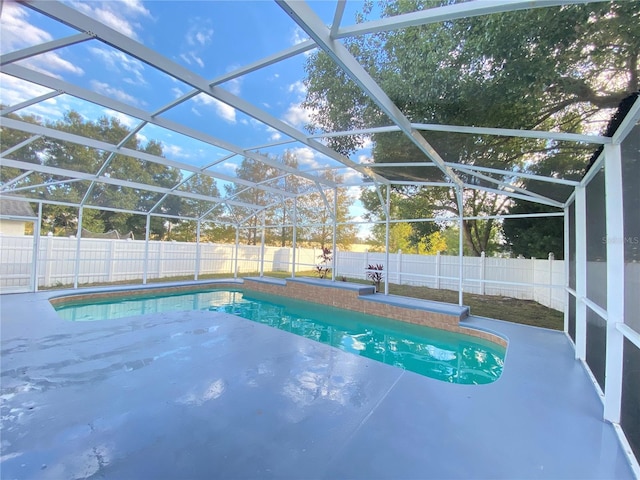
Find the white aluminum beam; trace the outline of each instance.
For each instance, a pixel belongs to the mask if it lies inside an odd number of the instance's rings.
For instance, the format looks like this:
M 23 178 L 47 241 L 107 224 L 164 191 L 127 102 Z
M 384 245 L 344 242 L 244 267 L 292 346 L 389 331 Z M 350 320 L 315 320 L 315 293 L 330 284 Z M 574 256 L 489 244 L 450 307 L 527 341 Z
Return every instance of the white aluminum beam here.
M 511 192 L 506 192 L 502 190 L 495 189 L 478 185 L 464 184 L 464 187 L 468 189 L 480 190 L 485 191 L 499 195 L 512 197 L 527 201 L 548 205 L 553 207 L 562 208 L 564 204 L 560 202 L 553 200 L 534 199 L 527 195 L 522 195 L 517 193 Z
M 563 254 L 564 262 L 563 261 L 564 270 L 564 316 L 563 330 L 570 339 L 569 332 L 569 302 L 575 301 L 574 297 L 569 292 L 570 285 L 569 284 L 570 272 L 569 259 L 572 252 L 570 250 L 570 228 L 571 230 L 570 220 L 569 207 L 565 205 L 563 213 L 564 218 L 563 221 L 563 236 L 564 256 Z
M 579 181 L 568 180 L 528 173 L 508 170 L 503 170 L 486 167 L 447 162 L 447 165 L 455 169 L 464 169 L 492 173 L 521 178 L 527 178 L 544 182 L 560 184 L 572 186 L 576 186 L 581 185 Z
M 4 190 L 6 190 L 13 185 L 18 182 L 29 176 L 34 171 L 30 170 L 29 170 L 25 172 L 12 179 L 5 182 L 1 185 L 0 186 L 0 193 Z M 16 189 L 12 189 L 12 191 L 16 191 Z
M 145 184 L 124 180 L 107 177 L 99 177 L 99 182 L 105 184 L 120 186 L 158 193 L 170 193 L 177 196 L 214 203 L 227 203 L 246 208 L 253 208 L 251 204 L 214 197 L 194 193 L 179 191 L 172 191 L 168 188 Z M 24 162 L 6 158 L 2 158 L 0 165 L 8 167 L 17 168 L 26 170 L 29 169 L 37 172 L 64 177 L 68 177 L 74 180 L 81 180 L 90 181 L 95 180 L 95 174 L 68 170 L 60 168 Z M 140 211 L 136 213 L 148 213 Z M 82 206 L 78 202 L 77 206 Z
M 376 104 L 426 156 L 439 166 L 442 171 L 456 184 L 461 187 L 463 183 L 453 170 L 445 165 L 444 161 L 431 145 L 424 139 L 417 130 L 413 129 L 410 122 L 343 44 L 331 38 L 330 32 L 320 19 L 306 3 L 287 0 L 276 0 L 283 9 L 334 61 Z M 383 183 L 389 183 L 385 179 Z
M 598 144 L 607 144 L 613 142 L 610 137 L 595 135 L 589 135 L 568 133 L 534 130 L 479 127 L 448 125 L 413 123 L 410 125 L 417 130 L 457 133 L 479 135 L 518 137 L 575 142 Z M 320 138 L 339 137 L 357 135 L 370 135 L 378 133 L 382 133 L 400 131 L 399 126 L 383 126 L 347 131 L 319 133 L 314 135 L 310 135 L 309 138 Z
M 216 78 L 210 81 L 210 86 L 215 86 L 244 75 L 287 59 L 316 48 L 316 43 L 310 40 L 306 40 L 278 53 L 239 68 Z
M 640 119 L 640 96 L 638 96 L 635 101 L 633 105 L 616 131 L 612 137 L 613 143 L 618 144 L 622 143 L 629 134 L 637 124 Z
M 449 21 L 483 15 L 536 8 L 588 3 L 601 0 L 476 0 L 476 1 L 437 7 L 419 11 L 386 18 L 346 27 L 340 28 L 336 36 L 338 38 L 375 33 L 428 24 Z
M 604 402 L 604 419 L 613 423 L 620 423 L 622 390 L 622 383 L 624 336 L 616 327 L 618 323 L 624 324 L 625 288 L 624 216 L 623 204 L 622 157 L 620 144 L 604 146 L 605 162 L 605 181 L 606 233 L 607 301 L 606 348 Z
M 586 188 L 582 186 L 576 188 L 575 205 L 575 246 L 576 250 L 575 254 L 576 268 L 576 314 L 575 351 L 576 359 L 586 361 L 586 330 L 587 306 L 584 299 L 587 297 L 587 250 L 586 246 L 587 234 L 586 201 Z
M 22 109 L 47 100 L 51 98 L 55 97 L 63 93 L 59 91 L 52 91 L 39 96 L 22 102 L 8 107 L 0 111 L 0 116 L 5 116 L 9 114 Z
M 56 181 L 42 183 L 29 185 L 21 187 L 15 188 L 10 189 L 11 195 L 23 191 L 32 191 L 38 188 L 46 188 L 57 185 L 68 185 L 74 183 L 84 181 L 81 179 L 76 178 L 67 179 Z M 40 199 L 34 198 L 33 201 L 37 201 Z M 33 171 L 25 172 L 26 173 L 33 173 Z
M 93 190 L 95 185 L 98 180 L 104 173 L 112 161 L 119 153 L 116 151 L 110 153 L 99 169 L 95 176 L 96 181 L 92 181 L 87 190 L 81 202 L 81 205 L 84 205 L 89 198 Z M 120 149 L 132 138 L 147 124 L 143 121 L 135 128 L 131 131 L 116 145 L 116 149 Z
M 307 146 L 336 160 L 346 165 L 358 169 L 362 168 L 345 156 L 315 140 L 308 139 L 306 135 L 288 124 L 239 97 L 219 87 L 211 86 L 208 81 L 199 75 L 153 50 L 112 29 L 104 24 L 73 9 L 57 1 L 49 0 L 35 0 L 24 3 L 27 7 L 81 31 L 89 31 L 102 41 L 107 44 L 174 78 L 187 84 L 199 91 L 236 109 L 261 122 L 299 141 Z
M 475 177 L 489 182 L 497 185 L 505 189 L 510 189 L 516 193 L 520 193 L 526 196 L 531 196 L 531 201 L 535 203 L 536 199 L 540 199 L 544 201 L 555 201 L 550 198 L 540 194 L 522 188 L 507 182 L 501 181 L 492 177 L 474 171 L 470 169 L 459 168 L 459 170 L 463 171 Z M 511 192 L 509 190 L 505 190 L 505 195 L 509 196 Z
M 42 135 L 34 135 L 29 138 L 1 152 L 0 151 L 0 156 L 3 156 L 8 155 L 28 145 L 38 139 L 42 137 Z
M 330 36 L 335 39 L 341 24 L 345 9 L 346 5 L 346 0 L 338 0 L 335 11 L 333 21 L 331 25 Z
M 314 42 L 308 40 L 275 54 L 239 68 L 233 71 L 215 78 L 209 82 L 209 86 L 215 86 L 249 73 L 273 64 L 317 47 Z M 151 116 L 157 116 L 188 100 L 202 92 L 197 88 L 179 97 L 168 104 L 153 112 Z M 246 149 L 251 150 L 252 148 Z
M 81 136 L 18 120 L 8 118 L 3 120 L 3 125 L 7 127 L 32 133 L 40 136 L 44 136 L 74 143 L 93 148 L 136 158 L 140 160 L 156 163 L 186 171 L 203 174 L 212 178 L 253 187 L 255 183 L 250 181 L 198 168 L 191 165 L 175 161 L 143 152 L 127 148 L 119 148 L 115 145 L 87 138 Z M 260 189 L 280 194 L 282 193 L 280 190 L 262 186 L 261 185 Z M 0 158 L 8 154 L 2 151 Z
M 298 175 L 306 178 L 308 177 L 296 170 L 283 165 L 270 159 L 265 155 L 252 152 L 247 152 L 242 148 L 224 140 L 212 136 L 170 120 L 154 116 L 145 111 L 94 92 L 74 85 L 53 77 L 16 65 L 8 65 L 3 72 L 21 79 L 63 92 L 86 101 L 117 111 L 149 123 L 203 142 L 239 155 L 249 157 L 255 160 Z M 319 180 L 329 186 L 335 186 L 332 182 L 321 179 Z M 317 177 L 307 178 L 315 182 Z M 220 175 L 218 178 L 224 179 Z
M 0 66 L 4 66 L 8 64 L 22 60 L 51 51 L 86 41 L 90 40 L 94 37 L 86 33 L 79 33 L 65 38 L 57 39 L 19 50 L 1 55 L 0 58 Z
M 528 138 L 574 142 L 598 144 L 606 144 L 611 143 L 611 138 L 606 136 L 578 134 L 558 132 L 518 129 L 461 126 L 413 123 L 412 126 L 418 130 L 445 132 L 468 134 Z

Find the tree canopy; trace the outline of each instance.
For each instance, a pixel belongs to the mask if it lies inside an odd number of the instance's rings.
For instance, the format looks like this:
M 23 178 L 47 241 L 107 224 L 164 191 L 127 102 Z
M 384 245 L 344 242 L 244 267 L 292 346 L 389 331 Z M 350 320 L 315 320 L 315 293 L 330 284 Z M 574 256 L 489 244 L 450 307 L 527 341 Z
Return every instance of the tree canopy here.
M 419 124 L 440 124 L 585 133 L 604 128 L 602 109 L 613 109 L 630 93 L 638 90 L 640 41 L 637 29 L 640 22 L 640 1 L 602 2 L 495 14 L 411 27 L 347 40 L 346 45 L 410 121 Z M 571 178 L 585 167 L 594 145 L 514 137 L 430 132 L 423 131 L 422 135 L 447 162 L 532 173 L 549 174 Z M 314 131 L 344 131 L 392 124 L 390 120 L 321 50 L 307 59 L 307 96 L 304 104 L 312 111 L 310 129 Z M 509 175 L 485 174 L 483 179 L 458 170 L 462 181 L 482 188 L 464 196 L 464 214 L 477 216 L 507 213 L 515 204 L 497 197 L 485 188 L 498 188 L 495 181 L 513 181 Z M 397 132 L 372 134 L 374 163 L 389 163 L 427 161 L 425 157 L 407 137 Z M 417 212 L 428 214 L 443 209 L 459 215 L 458 202 L 450 190 L 401 186 L 396 189 L 402 193 L 396 201 L 422 205 Z M 384 1 L 366 3 L 358 18 L 365 21 L 376 6 L 383 18 L 443 4 L 438 1 L 404 0 Z M 437 168 L 413 167 L 387 168 L 376 170 L 391 180 L 446 180 Z M 475 254 L 486 251 L 492 220 L 467 220 L 465 224 L 465 240 Z M 329 144 L 345 154 L 353 153 L 367 141 L 367 134 L 328 138 Z M 530 182 L 526 185 L 535 192 L 564 200 L 561 190 Z M 522 201 L 518 209 L 524 209 L 532 202 Z

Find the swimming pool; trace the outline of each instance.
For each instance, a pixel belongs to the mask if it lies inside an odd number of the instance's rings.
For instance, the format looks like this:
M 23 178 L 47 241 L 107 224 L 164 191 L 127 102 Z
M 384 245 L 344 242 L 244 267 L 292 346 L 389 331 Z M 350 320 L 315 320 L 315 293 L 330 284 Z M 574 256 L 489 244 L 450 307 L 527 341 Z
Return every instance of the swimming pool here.
M 67 301 L 54 305 L 59 317 L 71 321 L 96 321 L 173 311 L 204 310 L 228 313 L 302 336 L 362 356 L 446 382 L 464 384 L 486 384 L 497 380 L 502 372 L 505 353 L 505 348 L 493 342 L 471 336 L 427 327 L 317 304 L 249 291 L 231 289 L 202 291 L 176 294 L 156 294 L 149 292 L 144 295 L 113 297 L 107 299 L 73 302 L 72 297 Z

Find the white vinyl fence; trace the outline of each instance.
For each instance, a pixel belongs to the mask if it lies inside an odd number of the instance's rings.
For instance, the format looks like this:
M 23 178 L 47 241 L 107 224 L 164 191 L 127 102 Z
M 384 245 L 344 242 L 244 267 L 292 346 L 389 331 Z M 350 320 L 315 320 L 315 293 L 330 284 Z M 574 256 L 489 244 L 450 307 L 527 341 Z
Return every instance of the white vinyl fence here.
M 140 240 L 84 239 L 44 236 L 39 239 L 37 269 L 37 288 L 73 286 L 77 273 L 78 285 L 119 282 L 140 282 L 145 277 L 150 280 L 174 277 L 196 278 L 210 274 L 226 274 L 230 276 L 264 272 L 292 272 L 293 248 L 264 247 L 264 259 L 261 263 L 262 246 L 238 245 L 221 244 L 149 241 L 147 255 L 145 242 Z M 516 259 L 484 257 L 463 257 L 463 290 L 467 293 L 505 296 L 515 298 L 533 300 L 560 311 L 564 309 L 564 262 L 551 259 Z M 383 273 L 391 283 L 421 286 L 439 289 L 458 290 L 459 257 L 443 255 L 429 256 L 398 253 L 389 255 L 389 266 L 385 265 L 385 254 L 380 253 L 337 251 L 334 276 L 338 281 L 342 277 L 365 279 L 368 265 L 383 264 Z M 0 288 L 3 293 L 29 290 L 32 281 L 34 240 L 31 236 L 0 236 Z M 313 270 L 320 261 L 321 249 L 297 248 L 295 254 L 295 272 Z

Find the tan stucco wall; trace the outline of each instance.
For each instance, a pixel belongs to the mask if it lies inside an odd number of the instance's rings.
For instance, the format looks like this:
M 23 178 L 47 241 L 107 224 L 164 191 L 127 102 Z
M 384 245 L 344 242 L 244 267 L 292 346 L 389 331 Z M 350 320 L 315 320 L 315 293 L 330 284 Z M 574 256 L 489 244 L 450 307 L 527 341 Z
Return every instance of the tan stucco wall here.
M 24 235 L 25 233 L 26 222 L 22 221 L 12 220 L 0 220 L 0 234 L 7 235 Z

